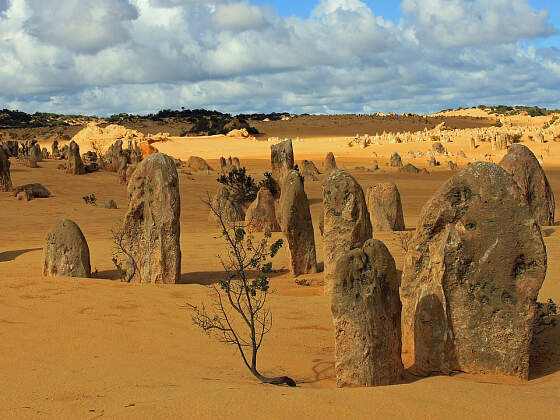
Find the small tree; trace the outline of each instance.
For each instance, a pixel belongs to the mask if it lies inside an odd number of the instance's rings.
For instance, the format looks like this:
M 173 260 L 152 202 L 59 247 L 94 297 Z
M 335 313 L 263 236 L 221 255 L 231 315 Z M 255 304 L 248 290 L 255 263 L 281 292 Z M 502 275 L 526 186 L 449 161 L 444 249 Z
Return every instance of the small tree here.
M 241 224 L 235 222 L 227 224 L 222 209 L 214 207 L 209 198 L 206 203 L 217 218 L 227 247 L 226 257 L 218 256 L 225 271 L 225 278 L 212 287 L 213 306 L 209 311 L 204 303 L 199 306 L 187 304 L 193 313 L 192 322 L 210 336 L 214 336 L 223 343 L 234 345 L 238 350 L 245 365 L 257 379 L 264 383 L 295 386 L 294 380 L 286 376 L 272 378 L 263 376 L 259 371 L 257 365 L 257 357 L 265 336 L 272 328 L 272 315 L 266 304 L 269 291 L 268 275 L 272 272 L 272 264 L 269 260 L 273 258 L 281 247 L 283 241 L 280 239 L 269 246 L 270 232 L 265 232 L 265 237 L 258 242 L 251 234 L 246 233 Z M 250 270 L 257 270 L 256 278 L 250 278 Z
M 271 173 L 267 172 L 264 173 L 264 178 L 260 181 L 258 185 L 258 190 L 262 187 L 266 188 L 270 191 L 273 196 L 277 196 L 279 193 L 279 188 L 277 183 L 273 178 Z
M 230 191 L 234 199 L 239 203 L 252 202 L 257 197 L 258 187 L 255 183 L 254 179 L 249 175 L 247 175 L 245 167 L 239 168 L 233 167 L 228 174 L 220 176 L 216 181 L 226 186 Z

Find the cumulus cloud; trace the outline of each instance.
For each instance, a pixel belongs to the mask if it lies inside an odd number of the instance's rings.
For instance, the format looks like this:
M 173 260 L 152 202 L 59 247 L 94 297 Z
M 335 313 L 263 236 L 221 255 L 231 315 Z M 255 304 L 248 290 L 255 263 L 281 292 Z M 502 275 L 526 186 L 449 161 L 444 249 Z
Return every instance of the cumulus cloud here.
M 218 28 L 222 28 L 226 30 L 242 31 L 252 29 L 258 29 L 263 28 L 266 23 L 261 7 L 251 5 L 247 3 L 242 2 L 240 3 L 236 3 L 222 4 L 218 5 L 212 15 L 212 19 L 214 23 Z
M 138 17 L 137 9 L 126 0 L 98 0 L 91 2 L 79 0 L 28 0 L 28 6 L 32 12 L 25 24 L 27 32 L 40 40 L 50 44 L 68 48 L 79 53 L 94 53 L 127 40 L 129 36 L 126 24 Z
M 412 29 L 416 34 L 421 42 L 428 41 L 444 47 L 462 47 L 472 45 L 486 45 L 492 43 L 501 43 L 512 42 L 522 39 L 544 37 L 557 33 L 557 29 L 548 23 L 550 16 L 546 10 L 535 11 L 526 0 L 404 0 L 401 5 L 403 11 L 408 19 Z
M 476 105 L 480 103 L 524 103 L 560 107 L 560 55 L 557 50 L 526 47 L 520 41 L 554 33 L 547 12 L 533 9 L 526 0 L 403 0 L 404 18 L 398 25 L 377 15 L 360 0 L 320 0 L 310 18 L 282 17 L 270 6 L 260 7 L 245 0 L 99 0 L 93 3 L 85 0 L 12 0 L 0 17 L 0 101 L 11 107 L 29 111 L 78 112 L 101 115 L 119 112 L 149 112 L 166 107 L 204 107 L 236 112 L 287 110 L 295 112 L 429 112 L 453 106 Z

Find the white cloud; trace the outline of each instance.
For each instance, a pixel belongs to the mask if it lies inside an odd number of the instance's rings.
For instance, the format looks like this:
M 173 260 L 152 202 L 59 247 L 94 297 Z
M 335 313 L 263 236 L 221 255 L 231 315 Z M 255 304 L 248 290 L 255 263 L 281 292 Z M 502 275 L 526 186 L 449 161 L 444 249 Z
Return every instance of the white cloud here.
M 472 45 L 486 45 L 492 43 L 499 43 L 512 42 L 522 39 L 541 37 L 551 35 L 557 32 L 548 22 L 550 16 L 546 10 L 535 11 L 526 0 L 403 0 L 401 7 L 413 29 L 420 41 L 433 43 L 445 47 L 462 47 Z
M 218 27 L 226 30 L 239 31 L 254 29 L 259 29 L 264 27 L 266 23 L 262 8 L 243 2 L 237 3 L 222 4 L 217 6 L 212 16 L 213 23 Z
M 119 112 L 150 112 L 163 107 L 207 107 L 232 112 L 285 110 L 296 112 L 316 112 L 433 111 L 452 106 L 485 103 L 524 103 L 560 107 L 560 53 L 554 49 L 524 48 L 520 41 L 552 33 L 547 12 L 533 10 L 526 0 L 403 0 L 405 19 L 397 25 L 376 15 L 360 0 L 321 0 L 309 19 L 280 17 L 271 7 L 260 7 L 240 0 L 99 0 L 94 3 L 84 0 L 14 0 L 0 17 L 0 103 L 30 111 L 81 112 L 101 115 Z
M 80 0 L 28 0 L 28 6 L 32 12 L 25 24 L 27 32 L 42 41 L 51 44 L 68 48 L 79 53 L 94 53 L 122 42 L 129 38 L 127 23 L 137 18 L 138 14 L 136 8 L 130 4 L 128 0 L 96 0 L 92 2 Z

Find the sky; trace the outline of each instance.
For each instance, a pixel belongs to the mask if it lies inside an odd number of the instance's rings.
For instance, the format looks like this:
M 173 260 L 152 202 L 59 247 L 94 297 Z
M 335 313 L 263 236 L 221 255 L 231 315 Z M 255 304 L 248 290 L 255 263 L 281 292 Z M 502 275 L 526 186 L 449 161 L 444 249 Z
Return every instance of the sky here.
M 0 0 L 0 108 L 105 116 L 121 112 L 145 114 L 166 108 L 207 108 L 233 113 L 266 112 L 320 113 L 433 112 L 444 109 L 484 104 L 535 105 L 560 109 L 560 0 L 315 0 L 69 0 Z

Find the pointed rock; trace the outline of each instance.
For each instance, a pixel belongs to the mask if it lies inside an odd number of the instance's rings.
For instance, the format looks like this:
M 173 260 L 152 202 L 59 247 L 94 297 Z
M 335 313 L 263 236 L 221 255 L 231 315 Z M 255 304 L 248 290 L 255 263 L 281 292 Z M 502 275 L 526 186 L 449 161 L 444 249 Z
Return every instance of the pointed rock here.
M 543 226 L 554 226 L 555 202 L 554 195 L 551 188 L 545 173 L 539 162 L 530 149 L 523 145 L 519 144 L 513 144 L 499 164 L 512 176 L 521 189 L 524 197 L 538 223 Z
M 294 275 L 313 273 L 317 273 L 316 251 L 315 247 L 314 232 L 309 206 L 309 202 L 304 189 L 303 179 L 298 171 L 292 170 L 285 175 L 281 195 L 279 202 L 280 214 L 280 225 L 283 233 L 287 240 L 290 259 L 291 270 Z
M 330 294 L 333 286 L 336 262 L 340 256 L 353 249 L 362 247 L 364 242 L 372 238 L 372 228 L 363 191 L 360 185 L 351 175 L 344 171 L 336 169 L 330 172 L 323 184 L 323 227 L 325 294 Z
M 128 209 L 124 219 L 125 245 L 134 258 L 137 267 L 133 282 L 144 283 L 177 283 L 180 277 L 181 263 L 180 236 L 180 206 L 179 181 L 175 163 L 171 157 L 161 153 L 156 153 L 149 156 L 138 164 L 128 184 Z

